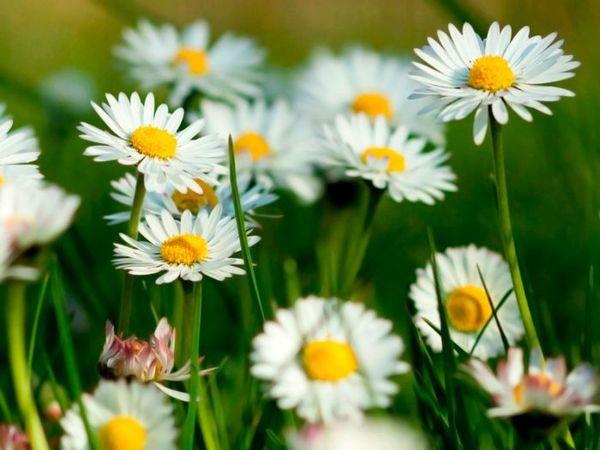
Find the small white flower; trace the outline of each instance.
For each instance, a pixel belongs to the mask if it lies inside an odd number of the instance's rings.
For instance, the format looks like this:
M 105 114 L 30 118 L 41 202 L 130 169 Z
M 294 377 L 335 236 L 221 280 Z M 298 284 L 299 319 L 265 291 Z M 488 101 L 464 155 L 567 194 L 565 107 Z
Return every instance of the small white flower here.
M 201 209 L 206 208 L 212 209 L 218 204 L 222 205 L 224 215 L 234 217 L 235 213 L 230 183 L 228 179 L 220 178 L 218 186 L 214 187 L 200 180 L 196 180 L 202 189 L 202 194 L 189 190 L 181 192 L 172 187 L 167 188 L 167 193 L 148 193 L 145 197 L 143 209 L 143 215 L 150 214 L 159 215 L 164 208 L 178 219 L 185 210 L 189 210 L 196 215 Z M 251 219 L 256 209 L 271 203 L 278 198 L 264 187 L 259 185 L 252 186 L 250 176 L 241 176 L 238 180 L 238 186 L 242 209 Z M 133 203 L 136 179 L 133 175 L 127 174 L 118 180 L 111 182 L 114 192 L 110 194 L 114 200 L 126 206 L 130 209 Z M 111 225 L 119 224 L 128 221 L 130 217 L 130 211 L 124 211 L 105 216 Z
M 143 104 L 137 93 L 133 93 L 130 98 L 121 92 L 117 99 L 109 94 L 105 95 L 109 104 L 103 103 L 101 107 L 94 103 L 92 105 L 111 132 L 104 131 L 87 123 L 82 123 L 79 127 L 82 138 L 94 144 L 86 149 L 84 154 L 100 162 L 116 160 L 123 165 L 136 165 L 138 171 L 144 174 L 145 186 L 149 192 L 164 192 L 170 184 L 183 191 L 189 188 L 200 193 L 201 189 L 194 179 L 199 178 L 207 182 L 216 182 L 214 174 L 227 172 L 222 164 L 225 154 L 221 141 L 214 135 L 198 136 L 204 125 L 203 119 L 195 121 L 183 130 L 178 131 L 184 117 L 184 110 L 180 107 L 170 114 L 167 105 L 163 104 L 156 108 L 153 94 L 148 94 Z
M 225 141 L 231 134 L 236 152 L 237 170 L 241 173 L 252 173 L 258 183 L 268 188 L 279 188 L 291 190 L 301 199 L 307 202 L 314 201 L 320 195 L 322 188 L 320 180 L 315 175 L 313 165 L 317 159 L 312 129 L 307 121 L 296 113 L 286 102 L 279 100 L 268 106 L 263 99 L 252 104 L 240 101 L 231 106 L 207 101 L 202 102 L 202 112 L 207 122 L 208 131 L 219 134 Z
M 316 52 L 298 78 L 295 98 L 300 110 L 319 123 L 331 121 L 339 114 L 364 113 L 372 119 L 383 115 L 391 124 L 407 126 L 413 133 L 419 134 L 439 145 L 443 144 L 445 139 L 443 126 L 435 120 L 435 115 L 419 116 L 417 112 L 432 101 L 409 101 L 408 97 L 418 85 L 409 76 L 410 62 L 401 57 L 389 56 L 359 47 L 351 47 L 338 56 L 324 49 Z
M 101 450 L 176 450 L 177 431 L 172 408 L 163 395 L 152 386 L 140 384 L 134 381 L 128 383 L 122 380 L 118 382 L 101 381 L 93 395 L 84 395 L 83 400 L 91 427 L 97 434 Z M 60 422 L 65 433 L 61 440 L 61 450 L 90 450 L 90 446 L 84 424 L 77 405 L 69 410 Z
M 156 284 L 169 283 L 178 278 L 195 282 L 200 281 L 204 275 L 220 281 L 233 275 L 241 275 L 245 273 L 240 266 L 244 261 L 239 258 L 233 258 L 232 255 L 240 250 L 240 246 L 235 219 L 231 217 L 222 217 L 222 207 L 218 204 L 210 213 L 205 209 L 201 210 L 195 218 L 189 210 L 184 211 L 179 222 L 168 211 L 163 210 L 160 217 L 148 214 L 139 227 L 139 232 L 146 241 L 137 241 L 123 234 L 120 235 L 126 244 L 115 244 L 115 264 L 117 268 L 123 269 L 133 275 L 145 276 L 162 273 L 156 280 Z M 248 236 L 249 245 L 253 245 L 260 239 L 256 236 Z
M 10 131 L 13 125 L 13 120 L 2 116 L 4 106 L 0 104 L 0 186 L 7 183 L 18 183 L 22 185 L 26 183 L 38 183 L 43 177 L 39 171 L 38 166 L 33 163 L 38 159 L 40 152 L 37 140 L 32 130 L 25 128 Z
M 327 426 L 310 424 L 305 425 L 301 431 L 292 434 L 287 438 L 292 450 L 425 450 L 430 447 L 422 434 L 404 423 L 385 419 L 368 419 L 360 423 L 339 422 Z
M 508 266 L 500 255 L 487 249 L 469 245 L 468 247 L 448 248 L 445 252 L 436 254 L 440 283 L 448 320 L 451 339 L 461 348 L 467 352 L 471 352 L 477 337 L 484 326 L 492 316 L 492 310 L 477 269 L 479 267 L 495 308 L 512 288 L 512 282 Z M 442 341 L 439 333 L 426 323 L 425 318 L 440 330 L 440 321 L 432 267 L 430 263 L 424 269 L 417 269 L 417 280 L 410 288 L 410 298 L 414 301 L 416 309 L 415 322 L 434 351 L 438 352 L 442 351 Z M 522 337 L 524 330 L 514 293 L 512 291 L 502 306 L 497 311 L 497 317 L 511 345 Z M 504 350 L 499 330 L 496 323 L 492 318 L 474 352 L 476 356 L 486 359 L 501 354 Z
M 373 311 L 366 310 L 362 304 L 315 297 L 308 297 L 297 301 L 293 308 L 278 310 L 276 319 L 265 324 L 264 332 L 254 339 L 251 371 L 254 376 L 268 382 L 268 393 L 277 400 L 279 407 L 283 409 L 296 409 L 299 416 L 311 422 L 330 422 L 339 420 L 360 418 L 364 409 L 389 406 L 391 396 L 397 392 L 397 385 L 389 379 L 394 375 L 405 373 L 409 365 L 399 360 L 404 348 L 401 338 L 390 333 L 393 325 L 390 321 L 378 318 Z
M 259 67 L 264 59 L 264 51 L 257 46 L 253 40 L 226 33 L 210 46 L 209 39 L 209 25 L 204 21 L 196 21 L 180 32 L 170 24 L 155 26 L 143 20 L 136 29 L 127 29 L 124 33 L 124 43 L 116 48 L 116 54 L 126 65 L 132 78 L 141 84 L 145 90 L 167 85 L 171 87 L 170 104 L 181 105 L 187 96 L 196 91 L 206 96 L 231 101 L 240 97 L 258 97 L 261 93 Z
M 429 152 L 424 151 L 427 141 L 423 138 L 410 136 L 408 128 L 401 126 L 395 129 L 390 127 L 383 117 L 377 117 L 373 122 L 364 113 L 350 116 L 338 116 L 331 126 L 325 126 L 325 135 L 322 143 L 325 153 L 322 157 L 324 163 L 342 168 L 348 177 L 359 177 L 371 181 L 376 188 L 383 189 L 387 188 L 391 197 L 398 202 L 406 200 L 413 202 L 420 201 L 430 205 L 444 198 L 444 191 L 455 191 L 456 187 L 453 182 L 456 177 L 449 166 L 443 165 L 449 156 L 442 148 L 436 148 Z
M 521 28 L 513 37 L 510 25 L 501 29 L 495 21 L 490 27 L 485 40 L 477 35 L 469 24 L 465 22 L 461 33 L 453 24 L 449 25 L 449 35 L 442 31 L 438 31 L 439 42 L 431 38 L 427 39 L 429 45 L 414 51 L 424 61 L 414 63 L 418 70 L 412 77 L 423 86 L 412 94 L 411 98 L 433 97 L 438 101 L 432 105 L 441 109 L 438 117 L 444 121 L 461 120 L 475 110 L 473 134 L 475 143 L 479 146 L 484 140 L 488 124 L 488 108 L 492 112 L 494 119 L 501 124 L 508 123 L 507 105 L 526 121 L 532 121 L 532 116 L 528 109 L 534 109 L 546 114 L 551 114 L 550 109 L 542 103 L 557 101 L 563 96 L 574 96 L 570 90 L 544 85 L 570 78 L 575 74 L 571 71 L 580 65 L 571 55 L 565 55 L 562 49 L 563 40 L 553 42 L 558 34 L 552 33 L 545 37 L 529 35 L 529 27 Z
M 493 373 L 489 366 L 478 360 L 474 359 L 469 362 L 468 370 L 474 378 L 493 398 L 494 406 L 487 413 L 493 417 L 506 417 L 530 413 L 555 416 L 564 416 L 577 415 L 586 412 L 599 412 L 600 406 L 593 403 L 598 386 L 595 370 L 589 364 L 582 364 L 567 375 L 566 363 L 563 357 L 551 358 L 544 363 L 538 350 L 532 350 L 527 370 L 522 349 L 514 347 L 509 349 L 506 360 L 498 363 L 497 374 Z

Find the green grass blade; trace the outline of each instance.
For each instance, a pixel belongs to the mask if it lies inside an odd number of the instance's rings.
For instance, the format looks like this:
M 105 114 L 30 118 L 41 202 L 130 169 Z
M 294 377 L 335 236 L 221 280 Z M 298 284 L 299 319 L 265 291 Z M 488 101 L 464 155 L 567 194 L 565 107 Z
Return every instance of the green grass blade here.
M 85 406 L 82 397 L 82 390 L 76 362 L 74 346 L 66 311 L 65 292 L 58 264 L 54 261 L 51 271 L 51 293 L 57 322 L 59 331 L 59 338 L 65 362 L 66 370 L 72 397 L 75 398 L 80 410 L 80 413 L 85 426 L 88 437 L 90 448 L 93 450 L 98 450 L 98 444 L 96 435 L 90 424 Z
M 28 367 L 29 373 L 31 373 L 33 358 L 39 325 L 40 318 L 44 300 L 46 294 L 50 276 L 48 272 L 44 277 L 37 300 L 36 307 L 32 329 L 30 339 L 30 343 L 28 351 Z
M 469 353 L 467 352 L 463 349 L 457 344 L 453 341 L 452 340 L 452 345 L 455 351 L 462 357 L 467 358 L 469 357 Z M 428 319 L 427 318 L 423 318 L 424 322 L 435 331 L 438 335 L 442 336 L 442 331 L 436 326 Z
M 595 278 L 594 267 L 592 264 L 589 269 L 587 293 L 585 307 L 585 317 L 584 334 L 582 355 L 584 360 L 588 361 L 592 360 L 594 333 L 595 311 L 594 305 L 596 304 L 595 291 Z
M 57 381 L 56 376 L 52 367 L 50 361 L 46 352 L 43 352 L 43 362 L 45 367 L 46 373 L 49 379 L 52 389 L 54 396 L 59 404 L 63 413 L 67 411 L 69 406 L 70 401 L 67 397 L 63 389 L 61 389 Z
M 243 257 L 253 299 L 258 305 L 263 323 L 265 320 L 265 314 L 263 304 L 261 297 L 252 257 L 249 247 L 246 231 L 245 218 L 241 205 L 239 190 L 237 182 L 237 177 L 234 148 L 232 137 L 229 135 L 228 146 L 230 180 L 238 232 Z
M 8 403 L 4 394 L 3 390 L 0 389 L 0 410 L 2 413 L 3 418 L 5 422 L 12 423 L 13 421 L 11 410 L 8 405 Z
M 493 316 L 490 316 L 480 331 L 469 353 L 469 356 L 472 356 L 484 333 L 488 326 L 491 322 L 493 320 Z M 513 291 L 510 288 L 504 295 L 500 301 L 495 309 L 496 312 L 499 311 L 506 302 Z
M 477 269 L 480 279 L 485 291 L 488 302 L 492 311 L 492 316 L 498 328 L 505 351 L 506 353 L 510 345 L 503 329 L 497 315 L 497 312 L 492 299 L 488 288 L 479 266 L 478 264 Z

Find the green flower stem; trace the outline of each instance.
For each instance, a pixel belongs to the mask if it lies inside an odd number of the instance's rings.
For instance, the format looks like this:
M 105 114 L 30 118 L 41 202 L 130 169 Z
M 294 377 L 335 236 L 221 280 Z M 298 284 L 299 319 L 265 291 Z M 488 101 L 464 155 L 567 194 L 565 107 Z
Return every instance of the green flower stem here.
M 13 281 L 9 284 L 8 303 L 8 310 L 6 315 L 10 364 L 15 394 L 21 415 L 24 420 L 26 429 L 30 442 L 32 450 L 48 450 L 49 448 L 44 432 L 43 427 L 34 402 L 31 386 L 30 373 L 27 367 L 25 339 L 25 283 L 20 281 Z
M 510 271 L 514 289 L 521 317 L 524 324 L 526 336 L 530 347 L 541 350 L 540 342 L 535 327 L 527 299 L 522 277 L 520 272 L 511 224 L 506 177 L 501 125 L 495 120 L 490 110 L 489 115 L 491 127 L 492 142 L 493 146 L 494 176 L 496 189 L 498 208 L 498 212 L 502 241 L 505 255 Z
M 190 355 L 191 363 L 191 376 L 189 386 L 190 399 L 186 418 L 183 429 L 183 450 L 190 450 L 194 449 L 194 441 L 196 426 L 196 417 L 198 406 L 199 378 L 199 347 L 201 326 L 202 306 L 202 287 L 200 282 L 193 283 L 193 293 L 189 300 L 193 302 L 193 313 L 188 315 L 184 318 L 186 329 L 193 329 Z
M 131 214 L 128 226 L 128 236 L 134 239 L 138 238 L 138 228 L 143 207 L 145 194 L 144 179 L 144 174 L 138 172 Z M 134 277 L 126 272 L 123 279 L 123 284 L 121 294 L 119 321 L 119 331 L 125 333 L 128 331 L 132 308 L 132 301 Z

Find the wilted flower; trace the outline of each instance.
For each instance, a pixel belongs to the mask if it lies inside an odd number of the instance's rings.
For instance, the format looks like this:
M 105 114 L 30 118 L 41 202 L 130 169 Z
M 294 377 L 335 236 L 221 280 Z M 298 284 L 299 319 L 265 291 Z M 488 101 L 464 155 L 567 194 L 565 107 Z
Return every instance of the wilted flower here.
M 170 381 L 184 381 L 190 378 L 191 366 L 190 361 L 186 362 L 180 370 L 173 372 L 175 361 L 175 329 L 170 326 L 166 318 L 162 318 L 159 322 L 154 333 L 148 341 L 141 340 L 134 336 L 124 339 L 115 333 L 114 327 L 109 321 L 106 325 L 106 337 L 104 347 L 98 363 L 101 375 L 106 378 L 124 378 L 133 377 L 143 383 L 152 383 L 159 389 L 168 395 L 180 400 L 189 401 L 189 395 L 166 387 L 162 383 Z M 203 375 L 207 374 L 212 370 L 204 370 L 199 374 Z
M 565 361 L 563 357 L 549 359 L 544 363 L 538 350 L 533 349 L 526 370 L 522 348 L 513 347 L 509 349 L 506 360 L 498 363 L 497 374 L 494 374 L 488 365 L 476 359 L 471 360 L 468 364 L 468 370 L 481 387 L 491 395 L 495 406 L 487 412 L 493 417 L 507 417 L 531 414 L 556 417 L 571 416 L 600 410 L 599 406 L 593 403 L 597 388 L 596 372 L 589 364 L 582 364 L 567 375 Z
M 0 450 L 29 450 L 30 448 L 29 442 L 27 437 L 25 433 L 15 426 L 6 424 L 0 424 Z

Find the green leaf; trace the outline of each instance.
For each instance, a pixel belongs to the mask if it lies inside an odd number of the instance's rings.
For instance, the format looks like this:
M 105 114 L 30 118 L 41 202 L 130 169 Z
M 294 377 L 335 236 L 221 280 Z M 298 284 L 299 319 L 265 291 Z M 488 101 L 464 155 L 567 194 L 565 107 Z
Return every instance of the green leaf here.
M 31 372 L 34 352 L 35 350 L 35 344 L 37 339 L 37 335 L 39 327 L 39 322 L 43 305 L 44 300 L 47 290 L 50 276 L 48 272 L 44 277 L 37 300 L 35 313 L 32 328 L 28 353 L 28 369 L 30 374 Z

